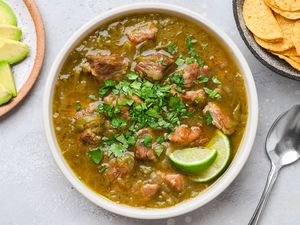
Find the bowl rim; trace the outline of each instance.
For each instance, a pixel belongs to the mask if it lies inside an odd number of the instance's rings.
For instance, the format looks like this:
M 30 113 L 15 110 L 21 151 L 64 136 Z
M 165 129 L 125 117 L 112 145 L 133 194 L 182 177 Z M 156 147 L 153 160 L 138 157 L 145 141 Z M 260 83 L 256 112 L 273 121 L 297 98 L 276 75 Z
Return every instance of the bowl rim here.
M 43 118 L 46 137 L 53 156 L 57 164 L 64 175 L 75 188 L 85 197 L 95 204 L 109 211 L 123 216 L 140 219 L 160 219 L 178 216 L 196 209 L 206 204 L 215 198 L 229 186 L 231 182 L 235 179 L 243 167 L 251 151 L 254 141 L 256 133 L 258 120 L 258 104 L 257 93 L 253 77 L 250 69 L 244 57 L 241 52 L 231 39 L 221 30 L 209 21 L 195 12 L 179 6 L 161 3 L 136 3 L 119 7 L 104 13 L 96 17 L 81 27 L 67 42 L 57 56 L 49 73 L 44 93 L 43 106 Z M 156 12 L 179 15 L 179 16 L 196 22 L 222 43 L 236 62 L 244 79 L 247 93 L 248 107 L 248 120 L 243 139 L 233 160 L 223 175 L 208 188 L 195 197 L 184 201 L 174 206 L 159 209 L 134 207 L 123 204 L 116 203 L 96 193 L 78 179 L 75 174 L 63 158 L 61 151 L 57 143 L 52 122 L 52 111 L 53 91 L 57 75 L 70 52 L 83 38 L 102 24 L 115 18 L 138 12 Z

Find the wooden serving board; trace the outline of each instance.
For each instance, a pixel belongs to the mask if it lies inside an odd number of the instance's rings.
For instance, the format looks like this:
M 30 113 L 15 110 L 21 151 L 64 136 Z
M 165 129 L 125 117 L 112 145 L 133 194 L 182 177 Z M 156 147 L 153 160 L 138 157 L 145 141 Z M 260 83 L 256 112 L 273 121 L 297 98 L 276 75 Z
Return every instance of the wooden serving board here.
M 21 41 L 29 45 L 30 49 L 30 53 L 27 58 L 16 65 L 13 65 L 12 67 L 14 74 L 18 95 L 14 98 L 8 103 L 4 105 L 0 106 L 0 117 L 8 113 L 20 103 L 29 92 L 33 86 L 37 79 L 39 75 L 43 64 L 45 52 L 45 34 L 44 25 L 39 11 L 34 0 L 6 0 L 6 1 L 14 11 L 16 15 L 18 22 L 18 26 L 23 30 L 23 36 Z

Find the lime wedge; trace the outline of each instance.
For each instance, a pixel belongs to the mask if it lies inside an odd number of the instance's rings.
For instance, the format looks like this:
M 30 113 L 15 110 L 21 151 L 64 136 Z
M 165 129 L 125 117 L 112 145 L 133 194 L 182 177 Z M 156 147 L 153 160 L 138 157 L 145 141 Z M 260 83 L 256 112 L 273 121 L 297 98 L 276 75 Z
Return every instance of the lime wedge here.
M 177 150 L 170 154 L 169 158 L 176 169 L 189 173 L 197 173 L 206 169 L 213 163 L 217 156 L 217 151 L 213 148 L 211 149 L 203 147 L 196 147 L 192 148 L 188 148 L 180 150 Z
M 211 166 L 207 169 L 201 172 L 196 175 L 190 178 L 194 181 L 203 183 L 208 182 L 214 179 L 220 175 L 223 172 L 227 165 L 230 159 L 231 150 L 230 143 L 228 137 L 218 130 L 215 134 L 215 135 L 211 140 L 206 147 L 216 149 L 218 153 L 216 159 Z

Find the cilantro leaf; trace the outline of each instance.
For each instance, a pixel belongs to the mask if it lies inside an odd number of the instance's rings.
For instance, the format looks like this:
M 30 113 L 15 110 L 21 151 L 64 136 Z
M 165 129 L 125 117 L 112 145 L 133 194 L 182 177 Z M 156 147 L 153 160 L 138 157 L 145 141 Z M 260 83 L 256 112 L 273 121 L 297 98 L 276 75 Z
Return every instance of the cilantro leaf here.
M 100 167 L 99 172 L 99 173 L 103 173 L 109 168 L 109 164 L 105 163 Z
M 218 80 L 219 79 L 215 76 L 212 77 L 212 82 L 215 84 L 221 84 L 221 82 L 222 81 Z
M 88 97 L 92 100 L 96 101 L 97 99 L 95 95 L 89 95 Z
M 207 83 L 209 80 L 209 78 L 205 76 L 201 76 L 197 79 L 201 82 L 199 83 Z
M 221 97 L 220 93 L 216 90 L 212 90 L 206 87 L 203 88 L 205 92 L 209 95 L 210 98 L 215 99 L 220 99 Z
M 213 119 L 209 111 L 208 110 L 205 114 L 205 121 L 206 125 L 208 125 L 212 124 L 213 120 Z
M 109 87 L 114 87 L 116 84 L 114 80 L 106 80 L 104 83 L 104 87 L 108 88 Z
M 160 158 L 161 153 L 162 154 L 164 150 L 161 146 L 160 148 L 156 148 L 154 151 L 158 158 L 159 156 Z
M 126 150 L 127 150 L 126 147 L 125 147 L 121 144 L 119 144 L 113 143 L 108 149 L 107 151 L 108 155 L 113 155 L 118 158 L 122 157 Z
M 98 164 L 102 161 L 103 157 L 103 153 L 101 149 L 99 148 L 95 149 L 97 150 L 92 150 L 88 152 L 88 155 L 91 160 L 96 164 Z
M 149 135 L 145 135 L 144 137 L 144 141 L 143 139 L 144 146 L 149 147 L 153 146 L 152 145 L 152 136 L 148 134 Z
M 77 112 L 81 110 L 82 108 L 80 101 L 76 101 L 76 105 L 74 106 L 76 106 L 76 110 Z
M 185 61 L 182 59 L 181 58 L 177 58 L 177 61 L 176 59 L 175 64 L 179 66 L 183 65 Z
M 128 79 L 131 80 L 136 80 L 139 76 L 136 72 L 130 71 L 127 75 Z
M 169 41 L 167 47 L 167 49 L 170 54 L 174 54 L 175 53 L 178 51 L 178 47 L 172 42 Z

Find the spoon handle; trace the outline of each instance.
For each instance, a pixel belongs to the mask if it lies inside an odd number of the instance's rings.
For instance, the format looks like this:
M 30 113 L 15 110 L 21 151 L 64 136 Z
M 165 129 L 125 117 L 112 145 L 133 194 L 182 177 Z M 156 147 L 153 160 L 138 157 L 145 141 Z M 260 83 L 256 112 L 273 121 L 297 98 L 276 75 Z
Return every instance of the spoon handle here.
M 269 197 L 273 186 L 277 178 L 280 167 L 276 167 L 273 163 L 270 171 L 268 177 L 263 193 L 256 209 L 248 225 L 257 225 L 258 223 L 259 218 L 264 208 Z

